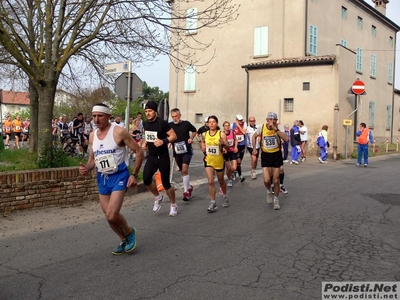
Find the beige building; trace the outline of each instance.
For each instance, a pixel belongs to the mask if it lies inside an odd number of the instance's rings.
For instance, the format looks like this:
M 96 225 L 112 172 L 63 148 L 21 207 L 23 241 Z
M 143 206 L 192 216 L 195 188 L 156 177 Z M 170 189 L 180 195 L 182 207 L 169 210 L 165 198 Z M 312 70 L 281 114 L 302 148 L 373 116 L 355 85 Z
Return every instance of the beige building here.
M 180 9 L 187 12 L 188 34 L 202 41 L 214 41 L 207 50 L 195 52 L 191 48 L 192 61 L 198 61 L 196 66 L 187 65 L 185 71 L 177 72 L 171 64 L 170 79 L 170 107 L 179 107 L 184 117 L 199 127 L 207 115 L 216 114 L 221 123 L 226 120 L 233 122 L 236 114 L 242 114 L 246 119 L 251 115 L 255 116 L 258 124 L 264 123 L 268 111 L 276 111 L 282 124 L 292 124 L 295 119 L 302 119 L 309 129 L 309 149 L 315 148 L 315 137 L 323 125 L 328 125 L 331 150 L 337 149 L 336 154 L 350 153 L 353 149 L 356 128 L 360 122 L 365 122 L 372 128 L 377 142 L 388 140 L 395 142 L 400 135 L 399 96 L 394 94 L 396 35 L 400 27 L 385 16 L 386 10 L 391 8 L 388 0 L 373 0 L 375 8 L 360 0 L 270 0 L 232 1 L 240 5 L 238 20 L 217 28 L 196 29 L 196 12 L 203 7 L 183 7 L 185 2 L 175 0 L 170 9 Z M 357 78 L 365 82 L 365 94 L 355 95 L 352 91 L 352 85 Z M 212 61 L 204 66 L 200 65 L 212 57 Z M 197 5 L 207 5 L 208 1 Z M 190 46 L 196 46 L 192 40 Z

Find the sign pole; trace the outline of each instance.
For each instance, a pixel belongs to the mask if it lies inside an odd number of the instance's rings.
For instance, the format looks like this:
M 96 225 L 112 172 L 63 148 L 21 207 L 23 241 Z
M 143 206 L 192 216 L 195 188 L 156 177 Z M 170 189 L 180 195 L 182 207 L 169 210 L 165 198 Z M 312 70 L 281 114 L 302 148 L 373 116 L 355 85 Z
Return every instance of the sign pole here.
M 127 131 L 129 131 L 129 126 L 130 108 L 131 89 L 131 61 L 127 61 L 128 65 L 128 76 L 127 81 L 128 79 L 127 88 L 127 104 L 126 113 L 127 115 L 125 119 L 125 126 Z
M 345 159 L 349 158 L 348 157 L 348 126 L 346 126 L 346 130 L 345 141 Z

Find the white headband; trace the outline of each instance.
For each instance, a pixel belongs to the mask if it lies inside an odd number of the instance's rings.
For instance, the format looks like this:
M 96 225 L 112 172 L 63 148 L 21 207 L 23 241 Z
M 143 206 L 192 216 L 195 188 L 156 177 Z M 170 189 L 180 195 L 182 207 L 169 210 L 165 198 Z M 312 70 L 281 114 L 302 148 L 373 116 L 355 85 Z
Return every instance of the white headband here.
M 92 113 L 95 112 L 100 112 L 111 115 L 111 112 L 109 108 L 104 106 L 97 105 L 93 107 L 92 112 Z

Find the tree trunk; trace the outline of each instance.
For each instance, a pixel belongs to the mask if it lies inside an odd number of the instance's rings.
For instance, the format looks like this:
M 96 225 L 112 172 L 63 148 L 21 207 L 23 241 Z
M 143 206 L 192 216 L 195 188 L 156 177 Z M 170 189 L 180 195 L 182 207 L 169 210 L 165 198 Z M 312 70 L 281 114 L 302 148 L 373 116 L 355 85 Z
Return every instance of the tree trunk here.
M 29 153 L 33 153 L 38 151 L 38 128 L 39 106 L 39 96 L 37 91 L 35 87 L 32 83 L 30 79 L 29 81 L 29 85 L 30 105 L 30 119 L 29 140 Z
M 52 147 L 52 124 L 53 112 L 54 100 L 56 89 L 56 83 L 48 83 L 40 89 L 37 90 L 39 95 L 39 102 L 38 135 L 38 153 L 40 157 L 47 157 L 51 162 L 53 158 Z

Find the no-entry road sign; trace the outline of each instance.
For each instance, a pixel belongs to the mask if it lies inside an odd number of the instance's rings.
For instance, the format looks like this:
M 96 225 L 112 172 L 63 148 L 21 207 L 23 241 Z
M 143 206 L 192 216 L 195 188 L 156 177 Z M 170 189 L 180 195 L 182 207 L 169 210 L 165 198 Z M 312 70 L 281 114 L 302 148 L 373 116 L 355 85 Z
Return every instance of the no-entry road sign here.
M 360 80 L 356 80 L 356 82 L 355 80 L 352 86 L 352 90 L 354 94 L 359 95 L 363 94 L 365 91 L 365 84 L 364 82 Z

